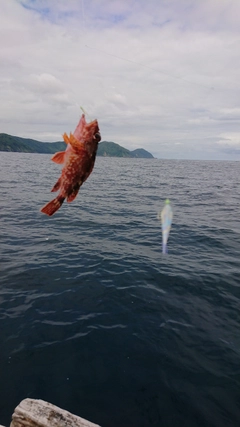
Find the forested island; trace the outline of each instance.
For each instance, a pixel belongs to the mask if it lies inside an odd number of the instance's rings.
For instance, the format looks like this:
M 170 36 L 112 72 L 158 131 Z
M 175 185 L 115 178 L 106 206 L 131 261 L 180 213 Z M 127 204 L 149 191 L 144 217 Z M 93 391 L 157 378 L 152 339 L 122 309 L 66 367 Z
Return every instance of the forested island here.
M 58 151 L 63 151 L 66 149 L 66 145 L 64 141 L 54 142 L 41 142 L 36 140 L 19 137 L 3 133 L 0 133 L 0 151 L 11 152 L 39 153 L 51 153 L 53 154 Z M 99 143 L 97 155 L 107 157 L 114 157 L 137 158 L 154 158 L 153 155 L 144 149 L 141 148 L 131 151 L 125 148 L 114 142 L 103 141 Z

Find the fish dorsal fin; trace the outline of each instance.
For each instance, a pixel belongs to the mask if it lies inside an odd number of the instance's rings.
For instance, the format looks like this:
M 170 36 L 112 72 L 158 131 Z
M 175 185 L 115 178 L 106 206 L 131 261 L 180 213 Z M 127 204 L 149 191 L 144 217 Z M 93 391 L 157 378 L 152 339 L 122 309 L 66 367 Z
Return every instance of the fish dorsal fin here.
M 63 135 L 63 139 L 66 144 L 69 144 L 70 142 L 70 140 L 67 134 L 65 132 Z
M 60 164 L 64 163 L 65 153 L 65 151 L 61 151 L 63 152 L 58 152 L 54 154 L 54 156 L 50 159 L 54 162 L 58 164 Z
M 84 143 L 75 138 L 75 137 L 71 132 L 69 138 L 68 136 L 65 132 L 63 135 L 63 138 L 66 144 L 70 144 L 76 151 L 80 151 L 82 150 L 86 151 Z
M 83 150 L 85 151 L 85 147 L 84 143 L 76 139 L 72 133 L 70 133 L 69 142 L 74 149 L 78 151 Z

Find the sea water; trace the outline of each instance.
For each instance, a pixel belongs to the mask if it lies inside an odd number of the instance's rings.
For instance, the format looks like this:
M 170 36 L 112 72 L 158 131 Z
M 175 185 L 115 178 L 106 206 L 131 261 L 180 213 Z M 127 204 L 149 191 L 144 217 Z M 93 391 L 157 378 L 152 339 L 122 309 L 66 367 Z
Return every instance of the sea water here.
M 55 195 L 49 192 L 60 175 L 60 166 L 51 162 L 49 155 L 0 152 L 0 206 L 1 210 L 0 261 L 0 423 L 9 425 L 14 408 L 25 398 L 43 399 L 104 427 L 238 427 L 240 423 L 240 177 L 238 162 L 186 161 L 149 159 L 97 158 L 94 170 L 82 187 L 76 200 L 70 204 L 65 202 L 57 213 L 50 218 L 40 213 L 39 209 Z M 174 217 L 166 256 L 161 251 L 161 225 L 157 217 L 166 198 L 170 199 Z

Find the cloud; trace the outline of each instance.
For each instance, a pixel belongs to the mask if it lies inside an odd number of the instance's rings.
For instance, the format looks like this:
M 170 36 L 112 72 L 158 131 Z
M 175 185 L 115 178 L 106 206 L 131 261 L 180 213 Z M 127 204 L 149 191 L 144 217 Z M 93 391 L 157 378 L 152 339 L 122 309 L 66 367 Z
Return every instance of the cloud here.
M 229 148 L 234 149 L 238 151 L 240 151 L 240 132 L 232 132 L 228 133 L 224 133 L 220 135 L 220 139 L 217 142 L 219 145 L 225 148 Z
M 61 81 L 51 74 L 43 73 L 44 74 L 30 76 L 32 86 L 36 92 L 53 93 L 57 93 L 62 92 L 63 88 L 63 85 Z
M 230 143 L 239 130 L 240 106 L 239 80 L 240 58 L 239 54 L 240 34 L 238 19 L 240 8 L 239 0 L 203 0 L 199 2 L 191 0 L 167 0 L 146 2 L 142 0 L 87 0 L 50 0 L 12 0 L 12 2 L 0 2 L 2 22 L 0 30 L 0 84 L 1 94 L 0 115 L 0 131 L 43 140 L 59 140 L 63 132 L 73 131 L 80 114 L 80 104 L 84 107 L 91 117 L 98 117 L 103 139 L 114 141 L 130 149 L 142 147 L 153 153 L 156 157 L 191 158 L 233 158 L 233 154 L 225 151 L 223 141 Z

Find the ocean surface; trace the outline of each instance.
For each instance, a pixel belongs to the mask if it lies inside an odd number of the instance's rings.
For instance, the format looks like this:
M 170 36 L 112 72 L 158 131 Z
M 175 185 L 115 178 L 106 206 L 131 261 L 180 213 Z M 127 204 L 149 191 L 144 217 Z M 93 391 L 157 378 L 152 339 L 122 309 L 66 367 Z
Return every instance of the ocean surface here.
M 240 162 L 220 162 L 102 158 L 98 157 L 92 174 L 82 187 L 76 200 L 70 204 L 65 203 L 51 219 L 39 212 L 40 207 L 55 196 L 50 191 L 62 169 L 51 161 L 49 155 L 0 152 L 0 159 L 0 364 L 0 424 L 9 426 L 14 409 L 24 397 L 42 399 L 105 427 L 239 427 L 240 421 Z M 172 229 L 169 238 L 169 254 L 161 254 L 161 227 L 157 216 L 166 198 L 170 198 L 174 214 Z

